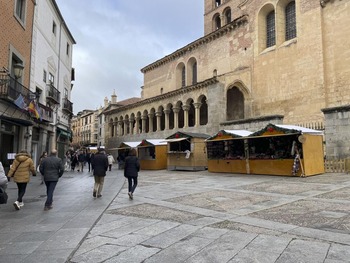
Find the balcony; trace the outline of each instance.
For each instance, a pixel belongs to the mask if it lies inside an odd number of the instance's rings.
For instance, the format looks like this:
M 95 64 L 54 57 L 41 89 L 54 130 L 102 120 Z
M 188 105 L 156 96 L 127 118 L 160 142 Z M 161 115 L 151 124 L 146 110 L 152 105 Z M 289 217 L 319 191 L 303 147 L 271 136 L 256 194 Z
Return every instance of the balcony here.
M 60 104 L 60 92 L 56 89 L 52 83 L 48 84 L 47 83 L 46 96 L 46 102 L 50 105 L 56 104 Z
M 67 99 L 69 98 L 63 98 L 62 100 L 63 104 L 62 102 L 63 105 L 62 110 L 63 112 L 69 114 L 67 115 L 72 115 L 73 113 L 73 104 L 72 102 Z
M 32 92 L 13 78 L 7 74 L 0 74 L 0 98 L 11 102 L 14 102 L 18 97 L 21 94 L 26 102 L 30 101 L 36 97 L 35 93 Z
M 53 109 L 50 108 L 50 107 L 43 105 L 39 103 L 40 112 L 41 116 L 40 114 L 42 120 L 47 122 L 52 123 L 53 121 Z

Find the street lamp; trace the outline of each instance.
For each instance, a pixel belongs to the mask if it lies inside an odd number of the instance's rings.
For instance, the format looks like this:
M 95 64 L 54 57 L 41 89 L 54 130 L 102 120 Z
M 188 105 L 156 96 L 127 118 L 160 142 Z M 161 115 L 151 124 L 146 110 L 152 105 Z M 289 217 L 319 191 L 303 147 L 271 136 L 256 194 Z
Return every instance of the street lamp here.
M 13 65 L 14 71 L 14 75 L 16 79 L 16 80 L 22 77 L 22 75 L 24 67 L 21 63 L 17 63 Z

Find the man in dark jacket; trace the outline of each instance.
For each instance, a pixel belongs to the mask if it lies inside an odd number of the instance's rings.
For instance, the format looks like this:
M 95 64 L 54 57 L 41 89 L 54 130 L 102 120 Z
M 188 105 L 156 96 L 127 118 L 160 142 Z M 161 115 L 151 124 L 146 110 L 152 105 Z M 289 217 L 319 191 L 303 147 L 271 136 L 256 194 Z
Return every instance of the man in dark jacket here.
M 102 197 L 101 193 L 102 191 L 105 175 L 106 177 L 106 172 L 108 168 L 108 159 L 105 153 L 103 148 L 98 148 L 98 152 L 96 153 L 92 159 L 93 173 L 95 182 L 93 192 L 93 197 Z
M 63 175 L 64 171 L 64 165 L 62 159 L 57 157 L 57 150 L 53 149 L 48 157 L 44 158 L 40 166 L 40 172 L 44 177 L 44 181 L 46 185 L 47 193 L 47 201 L 46 199 L 44 210 L 46 211 L 52 209 L 53 195 L 56 185 L 60 177 Z

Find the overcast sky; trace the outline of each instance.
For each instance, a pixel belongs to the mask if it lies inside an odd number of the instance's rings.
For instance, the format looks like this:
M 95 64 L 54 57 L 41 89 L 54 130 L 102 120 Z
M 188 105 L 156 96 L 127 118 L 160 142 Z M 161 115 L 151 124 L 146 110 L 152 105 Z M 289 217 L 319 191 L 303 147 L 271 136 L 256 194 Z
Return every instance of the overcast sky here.
M 203 36 L 204 32 L 203 26 L 204 0 L 73 0 L 56 0 L 62 15 L 77 44 L 73 46 L 73 64 L 76 74 L 71 99 L 73 103 L 74 114 L 85 109 L 96 109 L 103 105 L 104 98 L 107 96 L 110 101 L 114 89 L 120 101 L 132 97 L 140 97 L 141 87 L 143 83 L 143 74 L 139 71 L 146 66 Z

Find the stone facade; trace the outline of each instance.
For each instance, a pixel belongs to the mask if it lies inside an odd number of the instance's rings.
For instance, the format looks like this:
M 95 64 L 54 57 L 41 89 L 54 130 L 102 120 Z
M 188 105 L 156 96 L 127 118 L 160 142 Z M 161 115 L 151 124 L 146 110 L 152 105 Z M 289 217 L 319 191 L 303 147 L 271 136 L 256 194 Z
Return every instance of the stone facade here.
M 109 108 L 105 113 L 108 127 L 106 127 L 107 147 L 114 147 L 123 141 L 133 141 L 152 138 L 164 138 L 179 130 L 204 133 L 211 135 L 221 129 L 249 129 L 253 131 L 266 126 L 266 120 L 286 124 L 301 125 L 310 128 L 324 128 L 324 115 L 321 109 L 349 104 L 350 96 L 349 38 L 350 30 L 350 0 L 334 1 L 306 0 L 231 0 L 225 1 L 205 0 L 204 29 L 205 35 L 171 54 L 141 69 L 144 75 L 144 83 L 141 102 L 125 107 Z

